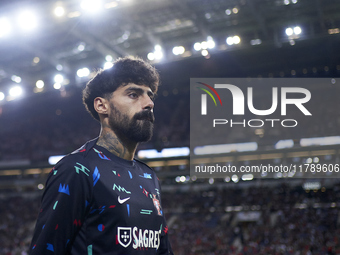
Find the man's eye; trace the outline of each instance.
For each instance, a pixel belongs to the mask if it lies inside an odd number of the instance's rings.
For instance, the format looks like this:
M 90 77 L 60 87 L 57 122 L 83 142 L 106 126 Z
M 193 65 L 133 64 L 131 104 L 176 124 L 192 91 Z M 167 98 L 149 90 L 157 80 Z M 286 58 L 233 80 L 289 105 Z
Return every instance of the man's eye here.
M 128 95 L 130 96 L 128 97 L 133 98 L 138 98 L 138 95 L 136 93 L 132 93 Z

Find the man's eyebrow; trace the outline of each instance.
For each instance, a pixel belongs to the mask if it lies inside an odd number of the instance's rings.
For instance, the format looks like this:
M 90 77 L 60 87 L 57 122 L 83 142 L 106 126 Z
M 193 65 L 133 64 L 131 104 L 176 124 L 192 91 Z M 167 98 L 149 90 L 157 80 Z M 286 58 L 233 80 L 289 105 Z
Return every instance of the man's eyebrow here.
M 133 91 L 139 94 L 143 94 L 144 92 L 145 91 L 141 88 L 137 87 L 129 87 L 124 91 L 127 92 Z M 154 97 L 155 95 L 152 91 L 148 90 L 147 89 L 147 93 L 150 97 Z

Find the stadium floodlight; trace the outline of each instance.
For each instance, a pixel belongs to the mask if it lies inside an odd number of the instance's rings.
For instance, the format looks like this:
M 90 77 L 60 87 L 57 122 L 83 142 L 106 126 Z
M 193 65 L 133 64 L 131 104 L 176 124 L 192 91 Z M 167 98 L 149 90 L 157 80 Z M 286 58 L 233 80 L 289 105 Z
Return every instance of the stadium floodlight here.
M 226 43 L 229 45 L 233 45 L 233 38 L 232 37 L 228 37 L 226 40 Z
M 107 9 L 113 8 L 118 6 L 117 2 L 114 1 L 112 2 L 107 3 L 103 6 Z
M 174 55 L 180 55 L 184 53 L 185 52 L 185 48 L 182 46 L 175 46 L 172 51 Z
M 215 42 L 211 36 L 208 36 L 207 39 L 207 45 L 208 49 L 212 49 L 215 48 L 215 44 L 216 46 Z
M 204 50 L 208 49 L 208 45 L 207 41 L 203 41 L 202 43 L 201 41 L 201 48 Z
M 287 27 L 289 28 L 286 28 L 285 32 L 287 36 L 292 36 L 294 32 L 294 31 L 291 27 Z
M 2 18 L 0 18 L 0 38 L 3 37 L 5 37 L 9 35 L 11 31 L 11 25 L 8 19 L 4 17 Z
M 233 175 L 232 178 L 231 178 L 234 183 L 238 183 L 239 181 L 239 177 L 237 175 Z
M 196 42 L 194 45 L 194 49 L 197 51 L 200 51 L 202 49 L 201 44 L 200 42 Z
M 85 68 L 78 69 L 77 74 L 77 76 L 81 78 L 84 77 L 88 77 L 90 73 L 90 70 L 89 69 L 85 67 Z
M 56 17 L 61 17 L 65 15 L 65 10 L 62 6 L 58 6 L 54 9 L 54 13 Z
M 181 176 L 180 178 L 180 182 L 184 182 L 183 183 L 186 181 L 186 177 L 185 176 Z
M 63 70 L 63 66 L 60 64 L 59 63 L 56 67 L 56 70 L 61 71 Z
M 55 75 L 54 80 L 55 82 L 60 84 L 64 81 L 64 77 L 60 74 L 56 74 L 58 75 Z
M 155 51 L 154 53 L 155 59 L 159 60 L 163 58 L 163 52 L 161 51 Z
M 154 46 L 154 50 L 157 51 L 162 51 L 162 47 L 158 44 Z
M 293 32 L 294 30 L 294 34 L 299 35 L 303 32 L 302 31 L 301 27 L 297 26 L 295 28 L 294 26 Z
M 64 157 L 66 155 L 53 155 L 55 156 L 50 156 L 48 159 L 48 161 L 50 165 L 54 165 Z
M 228 16 L 232 14 L 230 13 L 232 13 L 230 9 L 226 9 L 225 12 L 227 16 L 228 14 Z
M 84 43 L 80 43 L 77 48 L 79 52 L 80 51 L 81 52 L 85 50 L 85 44 Z
M 227 38 L 226 41 L 226 42 L 228 45 L 239 44 L 241 40 L 239 36 L 235 36 L 231 37 L 231 36 Z
M 250 42 L 250 44 L 254 46 L 255 45 L 259 45 L 263 42 L 262 41 L 261 39 L 252 39 Z
M 2 92 L 0 92 L 0 101 L 3 101 L 5 98 L 5 94 Z
M 53 85 L 54 89 L 59 90 L 61 88 L 61 84 L 60 83 L 56 83 Z
M 239 44 L 241 41 L 240 37 L 238 36 L 234 36 L 233 38 L 234 44 Z
M 43 81 L 41 80 L 39 80 L 36 82 L 36 86 L 38 89 L 42 89 L 44 86 L 45 85 Z
M 104 67 L 103 66 L 104 70 L 109 69 L 112 67 L 113 67 L 113 63 L 111 62 L 105 62 Z
M 239 9 L 235 7 L 235 8 L 232 9 L 233 13 L 236 14 L 239 12 Z
M 16 86 L 12 87 L 9 91 L 9 95 L 15 98 L 19 97 L 21 96 L 23 92 L 22 87 L 18 86 Z
M 250 181 L 254 179 L 254 178 L 253 174 L 246 174 L 242 175 L 241 179 L 244 181 Z
M 22 78 L 16 75 L 12 75 L 11 78 L 11 80 L 15 82 L 16 83 L 20 83 L 22 79 L 20 79 Z
M 154 52 L 151 52 L 147 55 L 148 59 L 152 61 L 153 60 L 159 60 L 163 58 L 163 52 L 162 47 L 158 44 L 154 46 Z
M 202 56 L 206 57 L 207 56 L 209 55 L 209 52 L 205 49 L 201 51 Z
M 24 10 L 26 11 L 22 11 L 17 17 L 17 20 L 18 24 L 22 30 L 26 31 L 30 31 L 36 28 L 38 24 L 37 18 L 35 14 L 32 11 L 28 10 Z
M 155 58 L 155 56 L 153 52 L 149 52 L 151 53 L 148 53 L 147 58 L 151 61 L 153 61 Z
M 81 8 L 88 12 L 95 13 L 99 12 L 102 8 L 103 6 L 101 1 L 99 0 L 83 0 L 81 3 Z
M 106 61 L 108 62 L 112 62 L 113 61 L 113 57 L 111 55 L 107 55 L 105 58 Z

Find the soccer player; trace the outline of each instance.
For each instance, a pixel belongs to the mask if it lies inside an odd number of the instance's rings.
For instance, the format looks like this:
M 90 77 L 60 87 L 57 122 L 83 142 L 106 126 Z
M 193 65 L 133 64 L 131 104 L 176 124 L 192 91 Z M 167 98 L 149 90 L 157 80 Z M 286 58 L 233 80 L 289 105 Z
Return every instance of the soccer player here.
M 133 158 L 135 153 L 138 143 L 147 141 L 152 137 L 154 117 L 153 111 L 154 105 L 153 100 L 159 84 L 159 75 L 154 67 L 138 58 L 126 57 L 116 60 L 112 68 L 100 71 L 88 83 L 83 91 L 83 101 L 87 110 L 101 125 L 101 131 L 99 137 L 88 142 L 76 151 L 66 156 L 55 165 L 48 177 L 45 190 L 42 199 L 42 203 L 30 249 L 30 255 L 66 254 L 79 255 L 97 255 L 173 254 L 167 234 L 168 230 L 162 209 L 159 182 L 153 170 L 143 163 Z

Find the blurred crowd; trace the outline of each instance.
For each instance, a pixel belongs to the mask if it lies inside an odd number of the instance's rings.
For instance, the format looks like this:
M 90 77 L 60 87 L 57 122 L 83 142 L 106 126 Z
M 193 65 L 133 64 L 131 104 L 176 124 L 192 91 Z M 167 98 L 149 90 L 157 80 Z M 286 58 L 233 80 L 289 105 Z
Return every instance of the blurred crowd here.
M 73 151 L 82 146 L 85 142 L 98 136 L 100 131 L 100 124 L 89 115 L 82 104 L 80 96 L 82 91 L 78 90 L 66 97 L 60 97 L 60 95 L 51 93 L 43 97 L 37 97 L 36 102 L 31 98 L 21 100 L 21 102 L 10 102 L 0 107 L 0 161 L 29 160 L 33 163 L 46 163 L 49 156 L 56 155 L 64 155 Z M 189 108 L 186 104 L 188 101 L 185 96 L 177 96 L 176 100 L 170 95 L 166 97 L 162 96 L 161 103 L 156 102 L 155 115 L 156 120 L 154 132 L 154 135 L 151 141 L 140 145 L 139 149 L 151 149 L 155 148 L 160 150 L 165 147 L 189 146 Z
M 169 210 L 175 208 L 175 201 L 183 201 L 180 205 L 180 212 L 168 214 L 168 218 L 173 219 L 170 233 L 174 249 L 178 255 L 185 254 L 231 254 L 235 255 L 266 254 L 292 254 L 296 255 L 329 254 L 340 254 L 340 223 L 339 219 L 340 215 L 340 187 L 336 186 L 332 189 L 306 192 L 300 187 L 291 188 L 285 185 L 274 188 L 260 188 L 211 190 L 193 193 L 177 194 L 167 198 L 164 204 L 170 206 Z M 247 217 L 239 217 L 245 213 L 250 213 Z
M 225 187 L 216 188 L 212 185 L 210 189 L 182 192 L 163 192 L 162 203 L 169 227 L 169 233 L 175 255 L 220 255 L 229 254 L 233 255 L 268 254 L 284 255 L 288 254 L 301 255 L 321 255 L 340 254 L 340 185 L 336 185 L 331 188 L 322 188 L 318 190 L 305 191 L 299 186 L 292 186 L 280 184 L 275 187 L 264 187 L 232 188 L 225 183 Z M 23 255 L 27 254 L 39 206 L 41 193 L 33 197 L 26 197 L 18 195 L 0 199 L 0 254 L 9 255 Z

